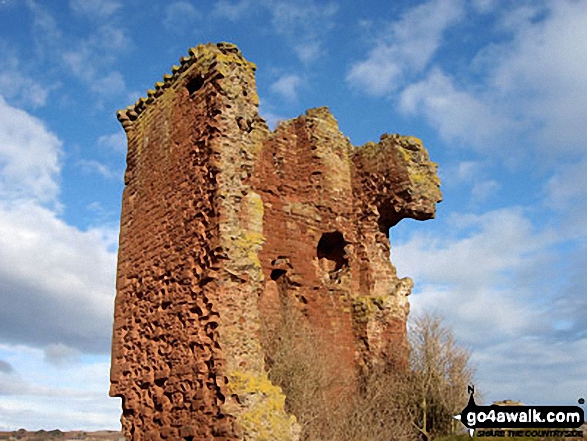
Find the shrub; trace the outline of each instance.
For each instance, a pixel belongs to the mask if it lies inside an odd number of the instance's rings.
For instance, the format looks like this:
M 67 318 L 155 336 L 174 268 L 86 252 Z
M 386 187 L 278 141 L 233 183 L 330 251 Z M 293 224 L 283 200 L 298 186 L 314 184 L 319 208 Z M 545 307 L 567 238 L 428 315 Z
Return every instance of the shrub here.
M 326 344 L 324 336 L 309 326 L 306 318 L 291 299 L 284 298 L 282 302 L 282 315 L 277 323 L 264 322 L 261 338 L 267 354 L 266 363 L 270 380 L 281 387 L 286 396 L 286 409 L 296 416 L 301 428 L 300 441 L 407 441 L 455 434 L 459 427 L 453 418 L 467 403 L 467 385 L 472 382 L 473 370 L 469 365 L 469 352 L 457 345 L 452 331 L 444 325 L 439 317 L 428 314 L 414 319 L 411 325 L 409 338 L 411 349 L 409 366 L 398 367 L 389 362 L 363 368 L 354 379 L 345 379 L 337 375 L 336 356 Z

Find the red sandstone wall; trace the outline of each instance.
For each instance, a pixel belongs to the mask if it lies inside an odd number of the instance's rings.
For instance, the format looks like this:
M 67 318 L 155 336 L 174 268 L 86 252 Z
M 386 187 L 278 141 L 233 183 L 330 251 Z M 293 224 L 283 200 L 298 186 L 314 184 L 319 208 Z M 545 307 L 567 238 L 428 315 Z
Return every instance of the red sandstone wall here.
M 296 119 L 282 123 L 272 134 L 258 114 L 253 65 L 231 44 L 197 46 L 149 96 L 118 114 L 128 136 L 128 154 L 123 199 L 112 354 L 111 395 L 123 398 L 122 432 L 130 440 L 184 439 L 189 440 L 296 440 L 296 421 L 284 411 L 284 393 L 268 380 L 264 362 L 267 349 L 260 345 L 261 324 L 279 320 L 284 296 L 293 300 L 311 327 L 325 336 L 323 348 L 336 358 L 336 374 L 353 379 L 359 367 L 407 355 L 405 334 L 411 279 L 399 279 L 389 259 L 388 228 L 407 216 L 423 220 L 434 216 L 435 203 L 440 200 L 436 169 L 418 139 L 385 134 L 379 143 L 356 148 L 350 145 L 327 108 L 312 109 Z
M 258 134 L 266 132 L 266 126 L 257 116 L 257 103 L 252 65 L 231 45 L 200 47 L 167 77 L 146 99 L 119 115 L 128 137 L 128 154 L 123 199 L 111 372 L 111 396 L 121 396 L 123 433 L 131 440 L 198 439 L 237 440 L 244 437 L 261 439 L 262 432 L 247 417 L 247 412 L 263 414 L 262 404 L 272 400 L 276 423 L 269 431 L 284 440 L 293 422 L 283 411 L 283 400 L 278 389 L 269 383 L 261 395 L 254 385 L 267 383 L 260 346 L 256 338 L 258 315 L 254 299 L 261 279 L 260 268 L 255 269 L 255 251 L 260 245 L 261 219 L 248 209 L 255 198 L 246 183 L 251 175 Z
M 337 351 L 339 375 L 349 377 L 355 375 L 355 342 L 352 325 L 350 301 L 352 267 L 355 263 L 351 256 L 340 255 L 339 269 L 333 256 L 319 256 L 318 246 L 323 234 L 337 232 L 348 241 L 353 239 L 355 227 L 355 211 L 353 207 L 350 164 L 348 160 L 349 142 L 340 132 L 335 120 L 326 108 L 309 110 L 305 115 L 280 125 L 264 144 L 255 175 L 255 186 L 264 203 L 264 243 L 259 255 L 265 278 L 265 288 L 260 299 L 260 314 L 275 315 L 275 307 L 281 304 L 279 296 L 287 296 L 294 301 L 307 318 L 309 324 L 323 335 L 329 336 L 329 344 L 325 351 Z
M 215 202 L 217 170 L 211 163 L 212 152 L 209 141 L 215 134 L 212 115 L 216 106 L 212 83 L 208 82 L 197 93 L 201 99 L 194 99 L 181 84 L 166 90 L 156 106 L 148 106 L 128 130 L 128 153 L 121 225 L 113 354 L 111 395 L 123 397 L 123 431 L 133 439 L 154 439 L 190 436 L 232 435 L 230 418 L 225 418 L 220 409 L 224 399 L 224 377 L 221 370 L 223 357 L 219 350 L 217 328 L 219 315 L 216 300 L 216 293 L 210 282 L 218 265 L 214 250 L 218 245 L 218 215 Z

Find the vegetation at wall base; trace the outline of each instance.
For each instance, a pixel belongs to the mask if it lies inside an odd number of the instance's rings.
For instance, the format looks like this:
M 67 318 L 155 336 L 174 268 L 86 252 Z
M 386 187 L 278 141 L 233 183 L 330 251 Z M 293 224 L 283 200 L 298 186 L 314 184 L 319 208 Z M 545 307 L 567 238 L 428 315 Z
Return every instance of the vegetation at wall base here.
M 281 387 L 286 396 L 286 409 L 297 417 L 301 432 L 300 441 L 402 441 L 425 440 L 465 441 L 469 435 L 459 435 L 464 432 L 462 425 L 451 417 L 461 411 L 468 401 L 467 386 L 472 383 L 474 371 L 469 362 L 470 353 L 458 345 L 452 332 L 439 317 L 429 314 L 414 318 L 409 327 L 410 355 L 409 366 L 399 367 L 390 362 L 365 367 L 355 378 L 339 378 L 333 350 L 321 344 L 324 340 L 317 331 L 309 326 L 305 316 L 292 299 L 284 298 L 282 302 L 281 316 L 276 322 L 263 324 L 261 339 L 268 355 L 266 362 L 271 381 Z

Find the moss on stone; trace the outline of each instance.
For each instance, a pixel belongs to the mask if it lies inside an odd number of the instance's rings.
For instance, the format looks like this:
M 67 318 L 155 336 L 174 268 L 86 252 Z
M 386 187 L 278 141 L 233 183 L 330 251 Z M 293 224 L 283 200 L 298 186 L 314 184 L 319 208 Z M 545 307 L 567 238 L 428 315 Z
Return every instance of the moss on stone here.
M 287 414 L 285 410 L 285 396 L 279 387 L 273 385 L 265 373 L 260 374 L 242 371 L 235 371 L 229 377 L 229 388 L 232 394 L 236 394 L 241 401 L 247 402 L 243 412 L 237 415 L 237 420 L 243 429 L 246 439 L 254 439 L 258 441 L 288 441 L 294 439 L 293 433 L 296 422 L 295 416 Z
M 351 301 L 355 320 L 365 323 L 369 321 L 376 312 L 389 308 L 391 305 L 392 295 L 383 295 L 381 296 L 358 296 L 352 297 Z

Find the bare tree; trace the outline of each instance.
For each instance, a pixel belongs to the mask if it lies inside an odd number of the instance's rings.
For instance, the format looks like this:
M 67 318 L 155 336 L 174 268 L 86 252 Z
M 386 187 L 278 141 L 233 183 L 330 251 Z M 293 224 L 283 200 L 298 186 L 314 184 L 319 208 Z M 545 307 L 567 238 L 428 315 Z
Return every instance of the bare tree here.
M 469 351 L 458 345 L 451 329 L 444 325 L 440 317 L 430 314 L 416 317 L 409 322 L 409 338 L 411 349 L 409 366 L 399 366 L 391 361 L 363 368 L 357 375 L 356 389 L 338 376 L 337 361 L 329 347 L 325 352 L 327 338 L 309 327 L 303 315 L 291 300 L 284 299 L 281 319 L 272 325 L 267 324 L 262 339 L 270 357 L 266 360 L 270 379 L 282 388 L 286 396 L 286 408 L 296 416 L 301 429 L 300 441 L 412 441 L 418 439 L 430 440 L 435 437 L 454 433 L 457 427 L 452 417 L 461 411 L 467 402 L 467 387 L 473 380 L 473 370 L 469 364 Z
M 410 412 L 412 416 L 414 425 L 425 440 L 441 435 L 453 434 L 457 428 L 453 416 L 460 412 L 467 403 L 467 386 L 473 382 L 474 369 L 470 364 L 470 352 L 458 344 L 451 329 L 444 324 L 442 318 L 429 312 L 413 319 L 409 328 L 409 337 L 411 349 L 410 359 L 411 375 L 409 387 L 412 391 L 413 400 L 410 406 Z
M 342 392 L 348 389 L 347 379 L 337 376 L 335 351 L 326 344 L 325 336 L 312 329 L 293 299 L 284 296 L 282 300 L 282 308 L 280 320 L 272 325 L 265 322 L 261 340 L 269 356 L 266 361 L 269 377 L 273 383 L 281 387 L 286 396 L 286 409 L 296 416 L 301 429 L 300 440 L 305 441 L 325 440 L 342 441 L 349 439 L 342 435 L 342 426 L 351 411 L 349 397 Z

